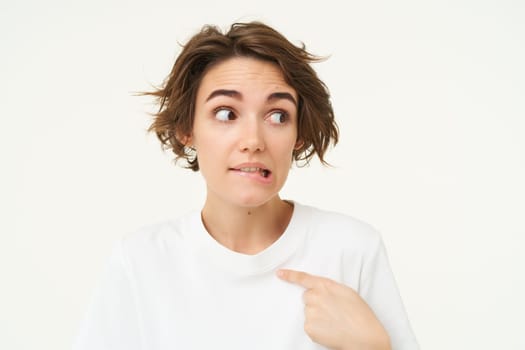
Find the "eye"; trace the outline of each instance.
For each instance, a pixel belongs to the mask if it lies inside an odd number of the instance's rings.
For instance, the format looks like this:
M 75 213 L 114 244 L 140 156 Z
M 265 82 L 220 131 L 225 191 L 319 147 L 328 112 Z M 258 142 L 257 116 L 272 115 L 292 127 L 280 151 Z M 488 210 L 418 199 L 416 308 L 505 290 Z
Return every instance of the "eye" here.
M 284 124 L 288 119 L 288 115 L 286 112 L 282 111 L 273 111 L 269 116 L 268 118 L 271 123 L 274 124 Z
M 235 114 L 230 109 L 224 108 L 220 108 L 216 110 L 215 111 L 215 117 L 217 120 L 226 122 L 227 121 L 235 120 L 236 118 Z

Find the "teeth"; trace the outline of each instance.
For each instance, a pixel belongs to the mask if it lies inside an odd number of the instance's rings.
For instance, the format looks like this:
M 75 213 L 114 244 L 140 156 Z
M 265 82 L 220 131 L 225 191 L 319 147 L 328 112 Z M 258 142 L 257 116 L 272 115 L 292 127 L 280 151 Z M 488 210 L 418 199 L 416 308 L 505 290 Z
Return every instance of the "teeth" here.
M 268 177 L 270 173 L 270 171 L 266 169 L 255 167 L 243 167 L 245 168 L 240 168 L 238 169 L 239 171 L 252 173 L 253 172 L 260 172 L 263 177 Z
M 253 172 L 262 171 L 263 169 L 255 167 L 248 167 L 244 168 L 239 168 L 240 171 L 247 172 Z

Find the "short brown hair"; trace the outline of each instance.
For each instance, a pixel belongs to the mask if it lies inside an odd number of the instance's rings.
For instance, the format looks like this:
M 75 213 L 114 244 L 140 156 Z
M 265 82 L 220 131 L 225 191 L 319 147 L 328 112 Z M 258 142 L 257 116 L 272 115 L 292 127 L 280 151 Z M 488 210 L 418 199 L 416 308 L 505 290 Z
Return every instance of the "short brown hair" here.
M 335 121 L 327 87 L 317 76 L 309 64 L 323 59 L 306 52 L 304 45 L 298 47 L 289 42 L 284 36 L 269 26 L 259 22 L 234 23 L 224 35 L 216 26 L 206 25 L 184 45 L 169 75 L 161 88 L 143 94 L 155 96 L 160 106 L 148 131 L 154 131 L 165 149 L 170 149 L 176 154 L 176 159 L 183 158 L 187 161 L 187 168 L 198 171 L 199 167 L 196 155 L 192 149 L 185 146 L 181 139 L 192 132 L 197 91 L 206 72 L 213 65 L 232 57 L 250 57 L 275 63 L 281 68 L 285 81 L 298 93 L 298 138 L 301 146 L 292 153 L 295 160 L 307 163 L 316 153 L 323 164 L 327 164 L 323 157 L 330 143 L 336 144 L 338 140 L 338 128 Z

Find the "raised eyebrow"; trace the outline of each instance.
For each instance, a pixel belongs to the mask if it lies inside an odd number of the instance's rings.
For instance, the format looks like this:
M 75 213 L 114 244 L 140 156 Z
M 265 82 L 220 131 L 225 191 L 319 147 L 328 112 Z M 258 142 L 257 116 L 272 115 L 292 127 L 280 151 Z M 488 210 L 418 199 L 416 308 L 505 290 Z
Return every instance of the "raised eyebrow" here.
M 297 108 L 297 102 L 293 96 L 290 93 L 286 92 L 277 92 L 270 94 L 267 100 L 269 101 L 283 99 L 288 100 L 294 104 Z
M 207 97 L 206 102 L 215 97 L 220 96 L 226 96 L 238 99 L 242 99 L 242 97 L 241 93 L 235 90 L 219 89 L 217 90 L 215 90 Z
M 234 90 L 223 89 L 219 89 L 214 91 L 207 97 L 206 102 L 207 102 L 215 97 L 220 96 L 225 96 L 230 97 L 241 100 L 243 95 L 238 91 Z M 276 92 L 269 95 L 267 99 L 269 101 L 278 100 L 283 99 L 288 100 L 297 106 L 297 102 L 295 98 L 291 94 L 287 92 Z

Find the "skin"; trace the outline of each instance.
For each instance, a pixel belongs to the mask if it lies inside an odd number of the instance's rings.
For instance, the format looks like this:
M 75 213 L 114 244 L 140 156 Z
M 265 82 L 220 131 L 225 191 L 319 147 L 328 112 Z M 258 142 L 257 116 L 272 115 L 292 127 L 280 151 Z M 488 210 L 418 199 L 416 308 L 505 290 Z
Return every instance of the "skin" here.
M 196 149 L 201 172 L 206 182 L 207 196 L 201 215 L 208 232 L 221 244 L 234 251 L 246 254 L 255 254 L 272 245 L 286 229 L 293 211 L 293 206 L 279 197 L 279 192 L 285 183 L 292 161 L 293 150 L 301 144 L 297 134 L 297 105 L 298 97 L 296 91 L 286 83 L 279 68 L 271 63 L 247 57 L 235 57 L 212 66 L 204 76 L 197 93 L 194 123 L 192 133 L 184 138 L 185 144 Z M 280 270 L 277 275 L 285 281 L 303 286 L 306 290 L 304 294 L 305 308 L 305 331 L 314 341 L 331 349 L 390 349 L 387 334 L 369 307 L 351 288 L 325 278 L 290 270 Z M 265 168 L 272 174 L 265 178 L 261 172 L 239 171 L 243 164 Z
M 254 255 L 272 244 L 284 231 L 291 217 L 293 207 L 277 195 L 285 183 L 292 161 L 292 154 L 297 142 L 297 109 L 296 105 L 297 95 L 294 89 L 285 82 L 280 70 L 273 64 L 249 58 L 232 58 L 213 66 L 204 76 L 197 93 L 195 115 L 193 130 L 187 141 L 197 152 L 201 173 L 206 180 L 207 196 L 202 212 L 203 222 L 210 233 L 218 242 L 235 251 Z M 259 163 L 272 172 L 268 182 L 264 183 L 255 178 L 230 169 L 245 163 Z M 279 118 L 286 115 L 282 123 Z M 219 93 L 226 90 L 230 93 Z
M 284 269 L 277 272 L 278 277 L 288 282 L 296 284 L 305 288 L 303 299 L 305 306 L 305 322 L 304 327 L 305 331 L 313 341 L 331 349 L 346 350 L 387 350 L 391 349 L 389 336 L 368 305 L 352 288 L 323 277 L 311 275 L 304 272 Z

